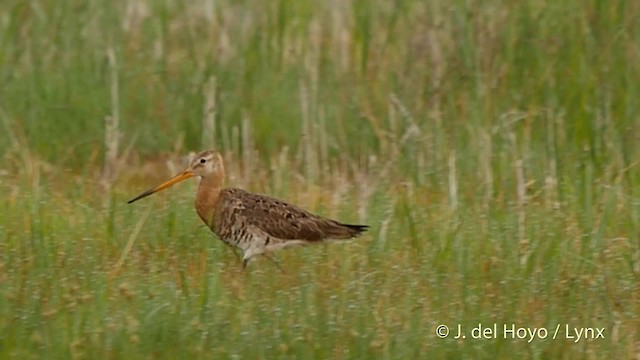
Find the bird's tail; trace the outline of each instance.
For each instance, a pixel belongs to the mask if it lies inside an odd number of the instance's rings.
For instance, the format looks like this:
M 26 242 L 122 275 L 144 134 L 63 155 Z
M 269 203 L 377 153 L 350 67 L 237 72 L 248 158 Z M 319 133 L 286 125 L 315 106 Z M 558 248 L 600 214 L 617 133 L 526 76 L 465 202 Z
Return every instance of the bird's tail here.
M 370 227 L 367 225 L 359 225 L 345 224 L 336 222 L 334 226 L 332 226 L 328 234 L 331 239 L 348 239 L 356 237 L 360 235 Z

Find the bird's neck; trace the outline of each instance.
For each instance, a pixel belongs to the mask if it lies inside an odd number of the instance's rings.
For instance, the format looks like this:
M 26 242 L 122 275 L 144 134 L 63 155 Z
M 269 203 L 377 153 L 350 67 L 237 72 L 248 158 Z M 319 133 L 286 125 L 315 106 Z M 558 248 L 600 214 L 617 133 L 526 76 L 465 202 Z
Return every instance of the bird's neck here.
M 222 188 L 223 180 L 223 174 L 217 173 L 202 178 L 200 182 L 196 197 L 195 204 L 197 212 L 201 219 L 210 227 L 212 226 L 214 220 L 218 199 Z

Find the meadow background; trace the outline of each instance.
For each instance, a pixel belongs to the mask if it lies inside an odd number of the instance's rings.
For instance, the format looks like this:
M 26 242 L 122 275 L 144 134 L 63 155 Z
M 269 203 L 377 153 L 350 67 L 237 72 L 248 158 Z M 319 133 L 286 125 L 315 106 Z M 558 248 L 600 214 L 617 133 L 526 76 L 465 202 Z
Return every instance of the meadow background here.
M 193 1 L 163 0 L 2 0 L 0 12 L 0 358 L 127 358 L 341 359 L 482 358 L 639 358 L 640 352 L 639 150 L 640 146 L 640 2 L 621 0 L 463 0 Z M 263 258 L 242 272 L 239 259 L 201 224 L 192 207 L 195 180 L 131 205 L 127 199 L 180 170 L 191 151 L 216 148 L 225 154 L 229 185 L 277 196 L 327 216 L 372 225 L 365 237 L 347 243 L 288 250 L 277 255 L 285 273 Z M 605 328 L 605 338 L 574 343 L 570 340 L 441 340 L 434 335 L 437 324 L 470 328 L 480 323 L 555 329 L 557 324 Z

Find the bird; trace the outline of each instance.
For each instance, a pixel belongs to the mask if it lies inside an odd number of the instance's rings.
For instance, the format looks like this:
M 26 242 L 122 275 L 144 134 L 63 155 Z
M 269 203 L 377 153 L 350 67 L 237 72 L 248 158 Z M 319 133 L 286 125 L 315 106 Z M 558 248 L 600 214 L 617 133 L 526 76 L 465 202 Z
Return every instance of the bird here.
M 250 261 L 261 254 L 269 258 L 276 251 L 286 248 L 334 240 L 349 239 L 357 237 L 367 230 L 370 226 L 348 224 L 314 214 L 308 211 L 279 199 L 265 195 L 251 192 L 238 188 L 223 188 L 225 176 L 223 157 L 218 151 L 209 150 L 198 153 L 191 161 L 186 169 L 170 179 L 142 193 L 128 201 L 128 205 L 192 177 L 198 177 L 200 180 L 195 199 L 195 209 L 200 218 L 223 243 L 242 251 L 242 268 L 246 269 Z

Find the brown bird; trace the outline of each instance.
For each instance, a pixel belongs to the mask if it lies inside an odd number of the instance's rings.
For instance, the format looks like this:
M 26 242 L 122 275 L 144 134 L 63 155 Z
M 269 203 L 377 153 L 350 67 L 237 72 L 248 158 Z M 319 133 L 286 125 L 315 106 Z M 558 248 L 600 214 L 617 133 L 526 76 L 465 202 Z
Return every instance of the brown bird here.
M 169 180 L 140 194 L 127 203 L 131 203 L 169 187 L 186 179 L 196 176 L 200 179 L 195 201 L 195 207 L 199 216 L 210 229 L 226 244 L 240 249 L 243 253 L 243 267 L 246 267 L 252 258 L 259 255 L 267 255 L 274 251 L 292 246 L 310 244 L 332 239 L 347 239 L 356 237 L 368 229 L 368 225 L 350 225 L 316 215 L 281 200 L 264 195 L 252 193 L 236 188 L 222 188 L 225 174 L 222 155 L 214 151 L 203 151 L 192 160 L 187 169 Z

